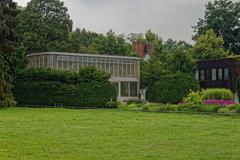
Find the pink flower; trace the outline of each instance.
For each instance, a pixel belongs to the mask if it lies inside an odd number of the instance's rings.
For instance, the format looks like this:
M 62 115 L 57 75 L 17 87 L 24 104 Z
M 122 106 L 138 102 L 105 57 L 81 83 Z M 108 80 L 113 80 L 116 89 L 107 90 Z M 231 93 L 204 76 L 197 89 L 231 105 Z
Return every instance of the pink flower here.
M 211 105 L 212 104 L 213 105 L 226 106 L 235 104 L 235 102 L 231 100 L 222 100 L 213 99 L 209 100 L 205 100 L 204 103 L 205 104 Z

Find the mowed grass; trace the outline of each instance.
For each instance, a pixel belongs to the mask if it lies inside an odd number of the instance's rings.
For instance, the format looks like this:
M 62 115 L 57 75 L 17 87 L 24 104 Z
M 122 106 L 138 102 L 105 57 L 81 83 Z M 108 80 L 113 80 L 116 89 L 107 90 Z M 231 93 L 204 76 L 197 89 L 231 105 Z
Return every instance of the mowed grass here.
M 40 109 L 18 108 L 12 108 L 4 110 L 0 110 L 0 160 L 97 160 L 154 160 L 171 159 L 184 160 L 213 159 L 240 160 L 240 118 L 236 117 L 205 115 L 179 114 L 157 113 L 132 112 L 113 110 L 82 110 L 60 109 Z

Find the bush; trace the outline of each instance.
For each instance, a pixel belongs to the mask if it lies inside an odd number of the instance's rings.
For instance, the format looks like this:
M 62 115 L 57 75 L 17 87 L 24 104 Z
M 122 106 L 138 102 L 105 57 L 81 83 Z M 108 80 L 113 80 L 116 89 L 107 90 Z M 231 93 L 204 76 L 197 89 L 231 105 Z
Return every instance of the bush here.
M 159 105 L 158 109 L 161 111 L 177 111 L 178 105 L 168 104 L 161 104 L 163 105 Z
M 234 98 L 232 91 L 228 89 L 221 88 L 217 88 L 215 89 L 207 89 L 203 91 L 203 100 L 209 100 L 213 99 L 220 100 L 233 100 L 233 96 Z
M 119 102 L 115 101 L 117 102 L 110 101 L 106 103 L 105 107 L 108 108 L 118 108 L 119 104 Z
M 140 104 L 144 103 L 140 100 L 136 99 L 131 99 L 133 100 L 129 100 L 128 99 L 127 104 L 132 104 L 132 103 L 136 104 Z
M 232 112 L 240 113 L 240 104 L 233 104 L 235 105 L 230 105 L 226 107 Z
M 118 108 L 121 109 L 127 109 L 128 107 L 127 103 L 123 102 L 118 102 Z
M 143 104 L 142 110 L 145 111 L 154 110 L 158 110 L 159 104 L 151 103 L 145 103 L 147 104 Z
M 200 89 L 199 88 L 198 80 L 197 82 L 192 76 L 180 73 L 176 73 L 168 76 L 160 77 L 155 83 L 151 84 L 147 87 L 147 91 L 146 95 L 147 99 L 149 102 L 166 103 L 175 103 L 175 104 L 179 102 L 185 97 L 187 96 L 190 90 L 194 90 L 193 91 Z
M 191 91 L 190 92 L 187 96 L 188 97 L 184 98 L 183 102 L 185 103 L 189 103 L 195 105 L 201 105 L 203 103 L 202 98 L 202 92 L 200 91 L 195 91 L 197 92 Z
M 33 69 L 22 71 L 17 77 L 14 83 L 14 87 L 13 92 L 19 105 L 30 105 L 37 106 L 41 105 L 50 106 L 63 106 L 86 107 L 104 107 L 108 101 L 115 101 L 117 96 L 116 90 L 112 84 L 108 80 L 109 76 L 105 73 L 99 72 L 95 69 L 90 68 L 80 69 L 79 73 L 75 72 L 68 72 L 56 71 L 45 69 Z
M 216 112 L 214 113 L 218 112 L 219 109 L 221 108 L 223 108 L 217 105 L 204 105 L 204 104 L 200 106 L 200 110 L 198 111 L 203 112 Z
M 218 113 L 231 113 L 231 111 L 227 108 L 220 108 L 218 111 Z
M 189 103 L 182 103 L 184 104 L 179 104 L 177 108 L 178 111 L 189 112 L 198 112 L 199 110 L 199 106 L 198 105 L 194 105 Z

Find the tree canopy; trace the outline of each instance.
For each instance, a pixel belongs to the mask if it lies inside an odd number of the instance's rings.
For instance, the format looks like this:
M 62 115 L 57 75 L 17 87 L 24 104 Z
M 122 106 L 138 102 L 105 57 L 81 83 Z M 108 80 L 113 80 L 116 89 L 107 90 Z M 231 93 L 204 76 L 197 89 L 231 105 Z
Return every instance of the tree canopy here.
M 12 97 L 11 90 L 11 82 L 10 77 L 8 73 L 8 64 L 6 61 L 15 51 L 15 46 L 17 42 L 17 35 L 15 31 L 16 21 L 17 11 L 16 7 L 16 3 L 12 2 L 12 0 L 6 0 L 4 1 L 0 1 L 0 34 L 1 32 L 0 41 L 0 108 L 2 107 L 6 107 L 11 105 L 14 104 L 13 95 Z
M 224 43 L 224 41 L 222 37 L 217 37 L 213 30 L 209 30 L 205 33 L 207 34 L 202 35 L 197 38 L 196 43 L 190 50 L 191 53 L 194 58 L 199 59 L 208 59 L 224 57 L 229 56 L 229 52 L 224 50 L 222 47 Z
M 218 37 L 223 37 L 224 41 L 223 47 L 231 51 L 236 54 L 240 54 L 240 2 L 238 2 L 234 3 L 233 1 L 229 0 L 215 0 L 214 2 L 210 2 L 206 5 L 206 9 L 204 18 L 203 19 L 199 19 L 199 21 L 196 26 L 193 27 L 195 32 L 196 33 L 194 37 L 195 39 L 200 36 L 204 34 L 210 29 L 212 29 Z
M 64 5 L 64 3 L 57 0 L 33 0 L 28 3 L 26 8 L 22 10 L 22 11 L 18 18 L 19 18 L 18 31 L 21 37 L 21 42 L 27 49 L 29 53 L 46 51 L 55 50 L 60 46 L 61 46 L 63 41 L 65 41 L 69 34 L 72 30 L 72 21 L 68 13 L 67 14 L 68 9 Z

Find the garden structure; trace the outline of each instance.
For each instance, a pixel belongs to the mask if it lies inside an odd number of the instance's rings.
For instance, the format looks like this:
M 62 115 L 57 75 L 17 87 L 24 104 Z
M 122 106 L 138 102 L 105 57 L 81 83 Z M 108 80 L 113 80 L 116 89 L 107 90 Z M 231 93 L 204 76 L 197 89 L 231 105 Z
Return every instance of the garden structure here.
M 240 73 L 240 60 L 236 57 L 229 57 L 227 58 L 220 58 L 216 59 L 202 60 L 198 61 L 197 70 L 195 74 L 196 79 L 200 81 L 200 86 L 205 89 L 208 88 L 226 88 L 230 89 L 234 92 L 235 96 L 235 101 L 239 103 L 238 90 L 238 80 Z
M 118 92 L 118 100 L 125 100 L 138 99 L 139 92 L 140 76 L 140 58 L 134 57 L 119 56 L 101 55 L 84 54 L 76 53 L 49 52 L 45 52 L 43 53 L 37 53 L 28 55 L 29 63 L 29 67 L 36 68 L 47 68 L 66 71 L 77 71 L 83 67 L 95 67 L 100 70 L 104 71 L 107 73 L 111 74 L 110 80 L 116 88 Z

